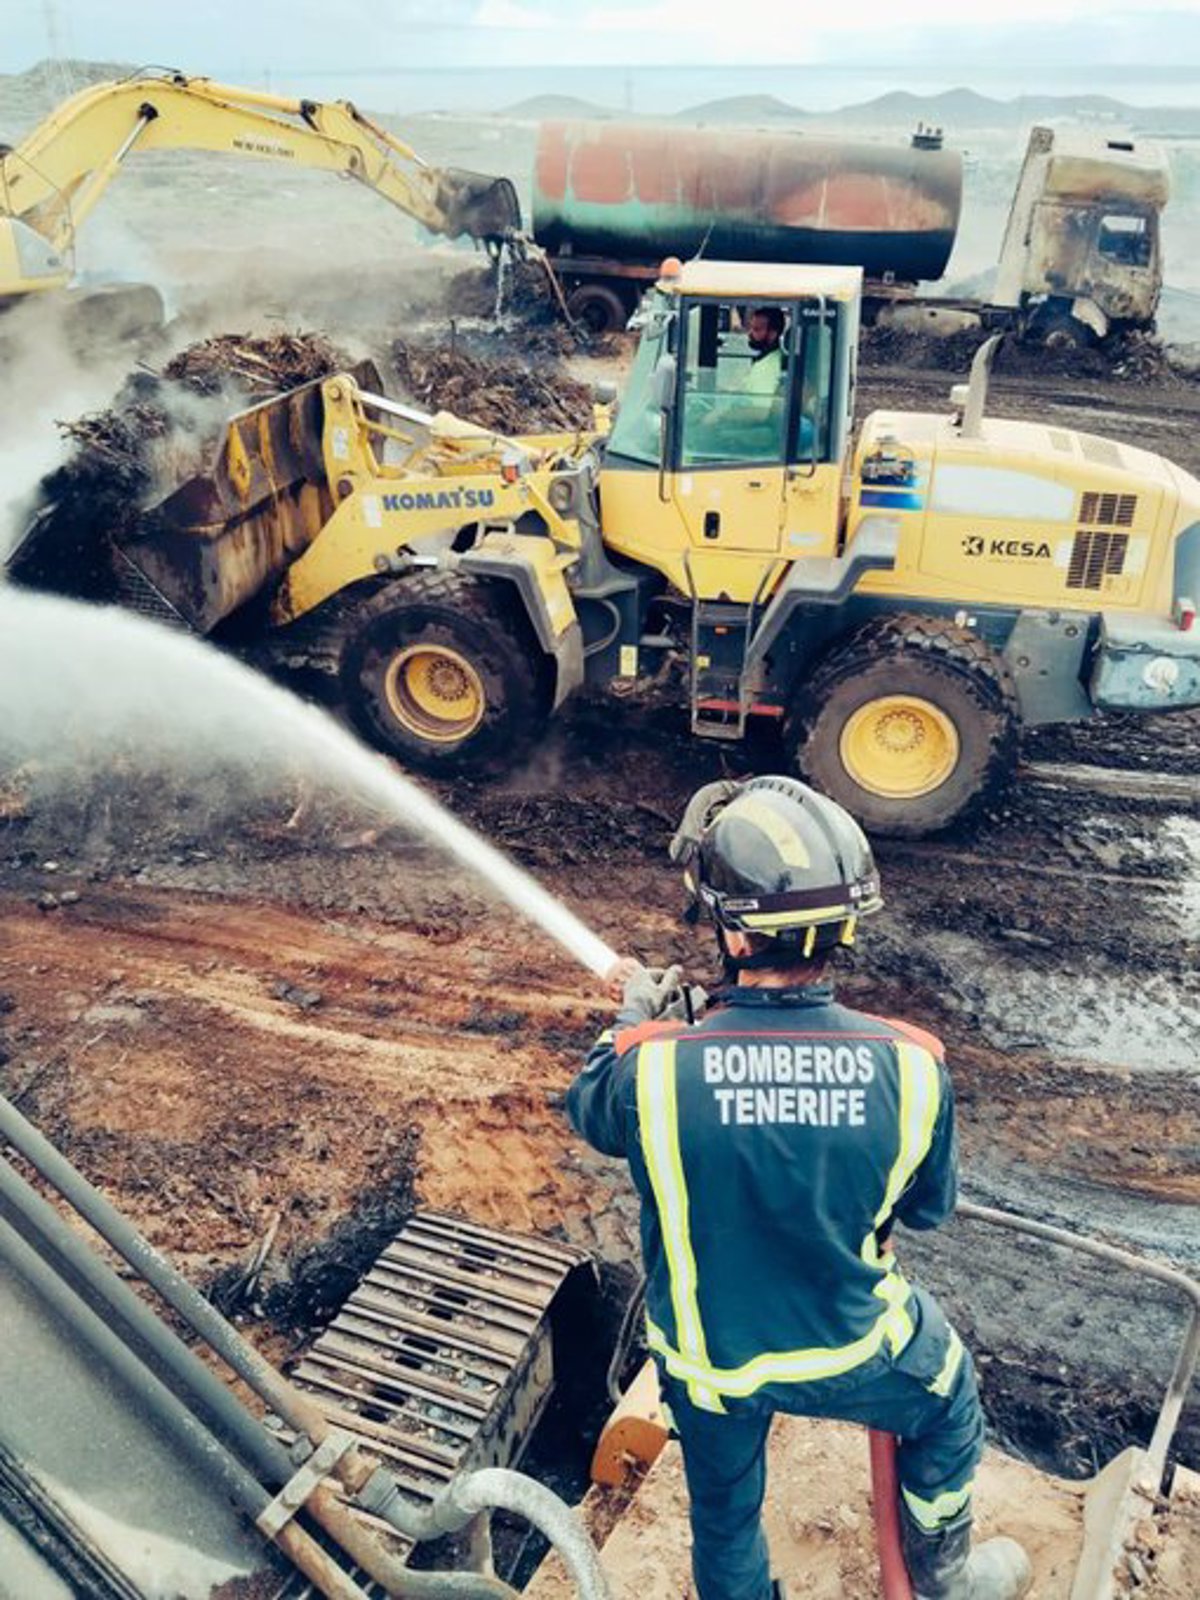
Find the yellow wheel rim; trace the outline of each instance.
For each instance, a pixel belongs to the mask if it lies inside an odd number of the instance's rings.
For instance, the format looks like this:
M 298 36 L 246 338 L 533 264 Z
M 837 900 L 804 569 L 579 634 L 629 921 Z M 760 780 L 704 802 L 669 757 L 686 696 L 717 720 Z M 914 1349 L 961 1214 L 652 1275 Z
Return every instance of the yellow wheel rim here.
M 388 666 L 384 686 L 388 705 L 394 717 L 407 730 L 424 740 L 442 744 L 459 741 L 474 732 L 484 717 L 486 699 L 481 678 L 469 659 L 449 647 L 420 643 L 397 652 Z
M 932 792 L 948 779 L 959 762 L 960 744 L 956 726 L 944 712 L 926 700 L 906 695 L 894 695 L 871 700 L 855 711 L 845 724 L 840 739 L 841 760 L 851 779 L 867 792 L 889 799 L 913 799 Z

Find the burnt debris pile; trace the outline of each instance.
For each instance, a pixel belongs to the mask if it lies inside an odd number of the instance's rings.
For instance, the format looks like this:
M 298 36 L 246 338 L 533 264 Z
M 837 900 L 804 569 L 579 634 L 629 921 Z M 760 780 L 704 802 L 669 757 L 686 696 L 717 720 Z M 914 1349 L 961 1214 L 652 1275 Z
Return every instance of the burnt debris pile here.
M 589 428 L 592 421 L 592 399 L 589 387 L 550 367 L 533 367 L 525 360 L 474 355 L 448 345 L 420 345 L 397 339 L 391 348 L 392 365 L 399 387 L 415 404 L 432 409 L 449 411 L 469 421 L 507 434 Z
M 1039 376 L 1172 385 L 1188 381 L 1188 372 L 1173 362 L 1170 350 L 1154 335 L 1140 330 L 1115 334 L 1096 344 L 1074 342 L 1044 343 L 1007 337 L 996 355 L 994 371 L 1014 377 Z M 882 323 L 863 330 L 860 352 L 864 367 L 897 367 L 966 373 L 977 349 L 991 332 L 981 326 L 944 334 Z
M 139 368 L 128 376 L 107 409 L 58 424 L 70 450 L 65 462 L 40 482 L 26 535 L 11 555 L 7 574 L 19 583 L 63 594 L 105 601 L 117 598 L 112 548 L 151 528 L 153 505 L 203 467 L 229 415 L 266 397 L 350 366 L 350 358 L 323 335 L 277 334 L 266 337 L 228 334 L 196 342 L 172 358 L 159 372 Z

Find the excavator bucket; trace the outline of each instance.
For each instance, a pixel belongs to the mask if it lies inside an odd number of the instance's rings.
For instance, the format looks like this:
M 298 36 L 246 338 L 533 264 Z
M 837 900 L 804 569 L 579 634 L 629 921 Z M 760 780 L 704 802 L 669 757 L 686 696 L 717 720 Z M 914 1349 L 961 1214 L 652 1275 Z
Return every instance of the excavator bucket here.
M 512 180 L 485 175 L 450 167 L 439 174 L 438 205 L 447 217 L 446 233 L 452 238 L 468 236 L 477 240 L 497 244 L 515 239 L 521 232 L 522 224 L 519 198 Z
M 318 379 L 238 413 L 225 424 L 206 470 L 187 479 L 140 513 L 131 528 L 98 536 L 88 551 L 77 549 L 77 530 L 63 528 L 52 507 L 38 517 L 9 561 L 9 573 L 19 581 L 97 599 L 117 599 L 127 607 L 207 634 L 252 599 L 270 594 L 292 561 L 310 545 L 332 513 L 334 501 L 324 470 L 322 380 Z M 349 371 L 363 388 L 378 389 L 382 382 L 373 362 L 361 362 Z

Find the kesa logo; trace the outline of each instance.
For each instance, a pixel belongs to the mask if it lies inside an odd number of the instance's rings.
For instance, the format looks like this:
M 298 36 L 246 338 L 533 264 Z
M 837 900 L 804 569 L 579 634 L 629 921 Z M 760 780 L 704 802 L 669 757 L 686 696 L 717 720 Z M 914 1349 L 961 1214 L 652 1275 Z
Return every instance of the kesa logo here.
M 988 538 L 980 535 L 969 535 L 962 539 L 962 551 L 965 556 L 1005 559 L 1040 560 L 1052 558 L 1052 552 L 1049 543 L 1042 540 L 1009 538 L 1004 536 Z

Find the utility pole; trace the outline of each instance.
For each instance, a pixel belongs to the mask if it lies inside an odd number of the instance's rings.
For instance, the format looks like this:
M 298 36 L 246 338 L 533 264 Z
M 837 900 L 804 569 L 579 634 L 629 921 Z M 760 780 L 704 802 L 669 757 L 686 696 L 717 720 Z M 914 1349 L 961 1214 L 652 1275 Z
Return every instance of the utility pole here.
M 75 92 L 74 76 L 65 56 L 59 26 L 57 7 L 54 0 L 42 0 L 42 10 L 48 49 L 48 58 L 56 84 L 56 99 L 66 98 Z

